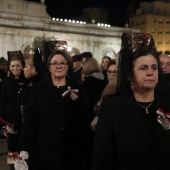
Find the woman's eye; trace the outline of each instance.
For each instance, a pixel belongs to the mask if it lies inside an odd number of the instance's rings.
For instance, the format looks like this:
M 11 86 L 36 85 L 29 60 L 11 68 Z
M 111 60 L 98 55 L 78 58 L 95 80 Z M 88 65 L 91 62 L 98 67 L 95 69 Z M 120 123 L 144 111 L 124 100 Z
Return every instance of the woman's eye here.
M 141 67 L 140 70 L 146 70 L 148 68 L 146 67 Z
M 152 69 L 157 70 L 159 68 L 156 66 L 152 66 Z

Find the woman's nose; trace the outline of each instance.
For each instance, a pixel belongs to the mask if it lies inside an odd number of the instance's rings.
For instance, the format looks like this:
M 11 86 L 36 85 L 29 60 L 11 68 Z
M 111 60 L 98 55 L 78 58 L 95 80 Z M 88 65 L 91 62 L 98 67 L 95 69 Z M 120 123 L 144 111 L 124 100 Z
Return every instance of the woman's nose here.
M 153 75 L 153 71 L 152 68 L 149 68 L 146 75 L 149 76 L 149 75 Z

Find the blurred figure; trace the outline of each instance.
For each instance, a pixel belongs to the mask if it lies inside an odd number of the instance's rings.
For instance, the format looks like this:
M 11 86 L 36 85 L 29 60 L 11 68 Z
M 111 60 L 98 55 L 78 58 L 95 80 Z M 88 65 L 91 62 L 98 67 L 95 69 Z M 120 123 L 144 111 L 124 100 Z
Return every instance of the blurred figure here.
M 87 136 L 84 136 L 86 143 L 85 149 L 86 153 L 85 158 L 85 169 L 87 170 L 91 169 L 92 154 L 93 150 L 94 137 L 94 133 L 91 129 L 90 124 L 94 117 L 93 107 L 96 102 L 98 102 L 101 96 L 101 94 L 105 86 L 104 77 L 101 68 L 99 64 L 95 58 L 88 58 L 83 64 L 82 69 L 82 73 L 80 91 L 80 95 L 82 99 L 83 111 L 84 113 L 85 111 L 87 125 L 88 127 L 87 132 Z
M 75 71 L 79 70 L 82 66 L 82 59 L 80 55 L 76 55 L 72 57 L 73 67 L 74 72 Z
M 33 87 L 29 99 L 28 107 L 26 116 L 22 131 L 19 149 L 21 151 L 20 156 L 23 153 L 28 154 L 34 151 L 35 155 L 33 159 L 33 165 L 36 170 L 46 169 L 53 170 L 51 169 L 73 170 L 77 169 L 82 170 L 83 168 L 82 149 L 82 139 L 83 135 L 82 127 L 83 115 L 81 112 L 81 106 L 79 100 L 79 93 L 77 88 L 67 76 L 68 71 L 70 62 L 68 57 L 65 52 L 59 51 L 55 51 L 48 57 L 47 64 L 50 73 L 49 76 L 42 80 Z
M 3 57 L 1 57 L 0 60 L 0 91 L 1 89 L 1 84 L 3 79 L 7 76 L 8 66 L 8 61 Z
M 170 73 L 170 55 L 168 54 L 163 54 L 159 56 L 159 58 L 161 63 L 161 67 L 164 74 L 166 74 Z
M 84 52 L 80 54 L 81 59 L 82 57 L 82 62 L 85 62 L 88 58 L 92 58 L 93 56 L 91 52 Z
M 102 59 L 102 61 L 100 65 L 102 69 L 102 70 L 106 83 L 108 82 L 107 75 L 107 71 L 108 65 L 111 60 L 111 58 L 107 56 L 104 56 Z
M 3 57 L 1 57 L 0 60 L 0 69 L 4 71 L 3 72 L 7 75 L 8 69 L 8 61 Z
M 72 57 L 73 69 L 72 77 L 73 81 L 77 84 L 79 84 L 79 82 L 81 78 L 82 64 L 82 57 L 80 55 L 76 55 Z
M 157 90 L 161 93 L 166 96 L 170 96 L 170 55 L 168 54 L 163 54 L 159 56 L 159 57 L 161 64 L 162 73 L 159 76 L 159 81 L 157 86 Z
M 5 66 L 4 61 L 8 62 L 2 57 L 0 59 L 0 97 L 1 95 L 1 87 L 3 79 L 6 78 L 7 74 L 7 72 L 4 67 Z M 3 126 L 4 125 L 0 122 L 0 139 L 1 137 L 4 138 L 3 131 L 3 129 L 1 129 Z M 0 103 L 0 109 L 1 107 L 1 101 Z
M 111 81 L 117 78 L 118 69 L 117 68 L 116 62 L 113 58 L 108 64 L 106 71 L 107 69 L 107 78 L 109 82 L 113 82 Z
M 103 98 L 113 94 L 116 92 L 117 76 L 118 72 L 117 70 L 117 66 L 115 61 L 113 58 L 109 63 L 107 69 L 107 75 L 108 83 L 104 89 L 101 96 L 100 100 L 95 104 L 94 105 L 94 112 L 95 116 L 92 122 L 91 121 L 91 126 L 92 130 L 95 130 L 98 120 L 98 119 L 100 112 L 100 108 Z
M 18 114 L 18 121 L 17 119 L 18 125 L 19 125 L 17 130 L 20 132 L 25 121 L 27 115 L 27 111 L 29 102 L 29 97 L 31 93 L 33 86 L 39 82 L 40 78 L 42 78 L 43 70 L 42 56 L 39 50 L 38 49 L 34 51 L 34 55 L 33 56 L 25 57 L 25 66 L 23 70 L 24 70 L 24 75 L 26 79 L 26 80 L 24 83 L 23 87 L 20 92 L 19 95 L 18 103 L 19 107 Z M 28 159 L 29 170 L 31 170 L 33 165 L 32 166 L 33 158 L 33 153 L 29 153 L 29 161 Z M 19 146 L 19 143 L 18 144 Z
M 18 104 L 17 102 L 19 93 L 23 86 L 25 79 L 23 75 L 23 58 L 20 56 L 13 56 L 9 61 L 9 66 L 10 76 L 4 79 L 3 79 L 2 83 L 1 96 L 1 116 L 6 122 L 10 123 L 12 127 L 6 126 L 8 134 L 8 158 L 7 162 L 10 163 L 11 163 L 10 157 L 11 153 L 13 153 L 17 151 L 19 135 L 17 131 L 16 130 L 18 125 L 16 119 L 17 119 L 18 111 L 18 107 L 17 109 Z
M 101 65 L 100 65 L 102 69 L 103 70 L 107 70 L 108 65 L 111 60 L 111 58 L 107 56 L 104 56 L 102 59 Z
M 81 79 L 81 82 L 84 89 L 85 90 L 88 97 L 89 102 L 91 110 L 93 107 L 94 103 L 98 101 L 99 98 L 100 100 L 101 93 L 105 86 L 104 77 L 104 76 L 100 67 L 100 66 L 95 58 L 88 58 L 83 64 Z M 94 116 L 92 113 L 91 118 Z

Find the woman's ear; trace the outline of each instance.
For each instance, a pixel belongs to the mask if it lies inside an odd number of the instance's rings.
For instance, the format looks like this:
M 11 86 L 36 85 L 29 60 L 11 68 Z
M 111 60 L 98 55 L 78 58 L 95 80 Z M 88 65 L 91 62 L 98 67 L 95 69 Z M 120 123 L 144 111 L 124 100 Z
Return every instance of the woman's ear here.
M 35 67 L 32 67 L 32 71 L 33 73 L 37 73 Z

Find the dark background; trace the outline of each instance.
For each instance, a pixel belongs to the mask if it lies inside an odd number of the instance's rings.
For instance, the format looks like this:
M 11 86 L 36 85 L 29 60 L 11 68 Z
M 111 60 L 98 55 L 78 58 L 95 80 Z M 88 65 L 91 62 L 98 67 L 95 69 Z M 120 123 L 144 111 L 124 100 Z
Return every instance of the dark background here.
M 134 2 L 134 8 L 133 6 L 134 11 L 130 11 L 133 13 L 135 12 L 135 8 L 136 10 L 139 6 L 139 3 L 142 2 L 146 1 L 150 2 L 154 0 L 47 0 L 45 1 L 47 12 L 51 17 L 67 19 L 74 19 L 74 18 L 83 14 L 83 10 L 82 9 L 86 7 L 101 7 L 105 8 L 108 12 L 108 23 L 106 24 L 109 24 L 113 26 L 124 26 L 127 21 L 128 23 L 128 19 L 130 15 L 130 14 L 128 10 L 128 5 L 130 2 Z M 40 0 L 30 0 L 28 1 L 40 2 Z

